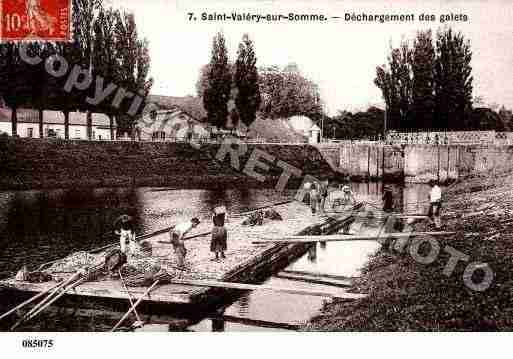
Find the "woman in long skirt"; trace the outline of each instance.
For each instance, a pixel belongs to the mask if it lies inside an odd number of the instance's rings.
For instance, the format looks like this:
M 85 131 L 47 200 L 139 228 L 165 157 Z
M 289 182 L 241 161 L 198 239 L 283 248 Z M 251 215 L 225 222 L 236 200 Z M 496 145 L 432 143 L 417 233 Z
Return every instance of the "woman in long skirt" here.
M 212 236 L 211 241 L 210 248 L 211 252 L 215 253 L 215 261 L 219 260 L 219 257 L 226 258 L 224 253 L 227 249 L 227 232 L 224 226 L 226 219 L 226 208 L 223 206 L 219 206 L 214 209 L 214 213 L 212 218 L 213 222 Z

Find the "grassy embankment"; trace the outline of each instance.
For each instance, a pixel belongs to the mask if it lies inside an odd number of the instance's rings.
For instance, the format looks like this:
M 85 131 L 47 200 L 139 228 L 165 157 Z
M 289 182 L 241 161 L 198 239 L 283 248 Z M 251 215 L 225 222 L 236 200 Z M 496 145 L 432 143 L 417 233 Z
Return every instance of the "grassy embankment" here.
M 154 186 L 164 186 L 174 188 L 221 188 L 274 186 L 283 170 L 271 163 L 269 171 L 255 170 L 266 176 L 266 183 L 261 183 L 241 172 L 255 147 L 273 156 L 277 161 L 281 160 L 302 170 L 304 174 L 335 177 L 334 173 L 315 147 L 296 145 L 285 146 L 275 145 L 248 145 L 248 149 L 244 155 L 240 157 L 240 170 L 230 167 L 229 155 L 222 162 L 215 160 L 219 145 L 204 145 L 199 151 L 186 143 L 118 142 L 101 142 L 0 138 L 0 189 L 64 188 L 83 187 Z M 290 182 L 291 187 L 299 184 L 297 180 Z
M 458 232 L 453 236 L 437 239 L 440 246 L 440 256 L 431 264 L 415 263 L 407 248 L 402 254 L 389 243 L 381 248 L 368 262 L 363 269 L 362 275 L 353 286 L 352 290 L 369 294 L 368 298 L 350 303 L 338 301 L 327 304 L 320 315 L 312 319 L 305 330 L 354 331 L 509 331 L 513 328 L 513 209 L 513 174 L 492 179 L 484 177 L 471 179 L 451 186 L 446 196 L 443 213 L 445 229 Z M 466 265 L 471 262 L 488 263 L 495 275 L 491 286 L 483 291 L 473 291 L 464 284 L 463 275 Z M 450 256 L 443 250 L 448 245 L 469 256 L 469 262 L 458 262 L 452 275 L 447 276 L 442 273 Z M 432 228 L 425 222 L 414 225 L 416 231 Z M 472 279 L 478 284 L 481 280 L 484 272 L 476 271 Z M 423 255 L 429 250 L 429 243 L 418 252 Z

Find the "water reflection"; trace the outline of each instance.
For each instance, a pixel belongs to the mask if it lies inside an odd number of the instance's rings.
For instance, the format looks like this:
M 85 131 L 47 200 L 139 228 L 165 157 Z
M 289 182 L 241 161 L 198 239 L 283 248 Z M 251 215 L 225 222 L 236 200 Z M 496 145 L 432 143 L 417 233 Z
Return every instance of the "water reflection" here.
M 316 263 L 317 255 L 317 245 L 312 245 L 308 250 L 307 257 L 308 261 L 312 263 Z
M 20 268 L 24 264 L 35 264 L 45 262 L 68 254 L 72 251 L 89 249 L 113 239 L 109 234 L 112 221 L 121 213 L 130 213 L 140 223 L 140 213 L 138 205 L 137 194 L 135 190 L 119 192 L 114 195 L 94 189 L 85 189 L 81 190 L 27 191 L 3 192 L 0 198 L 0 277 L 4 277 Z M 107 205 L 104 199 L 116 197 L 114 205 Z
M 35 266 L 65 256 L 74 251 L 91 249 L 113 241 L 112 230 L 113 220 L 125 212 L 134 218 L 137 233 L 145 233 L 169 226 L 179 221 L 187 220 L 193 217 L 210 218 L 212 208 L 220 203 L 225 204 L 230 214 L 289 199 L 289 192 L 277 193 L 269 189 L 257 190 L 240 189 L 220 190 L 172 190 L 153 188 L 101 188 L 93 189 L 35 191 L 16 191 L 0 192 L 0 278 L 11 275 L 24 264 Z
M 109 235 L 113 220 L 122 213 L 127 213 L 134 217 L 138 233 L 149 232 L 195 216 L 209 219 L 212 208 L 222 202 L 230 213 L 238 213 L 253 208 L 290 199 L 294 192 L 277 193 L 270 189 L 247 189 L 239 188 L 224 190 L 170 190 L 163 188 L 102 188 L 90 189 L 38 191 L 14 191 L 0 192 L 0 277 L 11 275 L 24 264 L 38 264 L 62 257 L 74 251 L 88 249 L 108 243 L 113 240 Z M 300 323 L 315 315 L 325 301 L 323 297 L 301 296 L 284 293 L 256 292 L 245 292 L 223 312 L 232 322 L 219 317 L 203 320 L 188 329 L 211 331 L 270 330 L 269 325 L 258 327 L 264 323 Z M 358 276 L 360 269 L 367 259 L 379 246 L 374 241 L 355 241 L 350 243 L 336 242 L 322 242 L 312 246 L 305 255 L 286 269 L 339 276 Z M 394 210 L 412 213 L 422 213 L 426 211 L 429 186 L 408 184 L 404 186 L 392 186 L 394 197 Z M 118 318 L 105 318 L 104 312 L 93 314 L 87 312 L 80 321 L 65 318 L 49 321 L 53 330 L 109 330 Z M 365 201 L 381 209 L 383 185 L 379 183 L 352 183 L 352 188 L 359 201 Z M 266 283 L 281 286 L 312 289 L 313 284 L 288 281 L 272 277 Z M 181 322 L 177 324 L 148 326 L 142 330 L 183 330 L 186 326 Z M 233 318 L 243 318 L 252 320 L 234 322 Z M 371 228 L 372 221 L 366 221 L 364 226 Z M 42 321 L 33 325 L 46 328 Z M 288 328 L 283 325 L 272 329 L 281 330 Z M 374 219 L 374 226 L 379 225 L 379 220 Z M 322 286 L 329 290 L 334 288 Z

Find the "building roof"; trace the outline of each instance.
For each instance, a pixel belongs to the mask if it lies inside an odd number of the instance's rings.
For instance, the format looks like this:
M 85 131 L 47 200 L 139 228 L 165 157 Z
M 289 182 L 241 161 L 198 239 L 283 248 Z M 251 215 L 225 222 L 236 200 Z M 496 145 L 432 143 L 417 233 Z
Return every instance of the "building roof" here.
M 21 108 L 17 110 L 17 115 L 18 123 L 39 123 L 39 115 L 38 110 L 32 109 Z M 64 114 L 60 111 L 45 110 L 43 113 L 43 120 L 45 124 L 64 124 Z M 69 125 L 80 125 L 87 126 L 87 116 L 85 112 L 80 112 L 70 112 L 69 117 Z M 110 126 L 110 120 L 107 115 L 100 113 L 92 113 L 92 126 Z M 0 108 L 0 122 L 11 122 L 11 109 L 7 108 Z
M 306 116 L 295 115 L 287 119 L 291 127 L 295 130 L 300 132 L 304 132 L 309 130 L 312 126 L 313 125 L 313 121 L 309 118 Z
M 310 127 L 309 131 L 321 131 L 321 127 L 320 129 L 316 124 L 314 124 Z
M 171 96 L 153 95 L 149 95 L 146 100 L 149 105 L 151 110 L 151 104 L 155 104 L 162 109 L 170 109 L 177 108 L 188 114 L 190 116 L 197 120 L 202 121 L 207 117 L 207 113 L 203 107 L 202 99 L 198 97 L 191 96 L 179 97 Z

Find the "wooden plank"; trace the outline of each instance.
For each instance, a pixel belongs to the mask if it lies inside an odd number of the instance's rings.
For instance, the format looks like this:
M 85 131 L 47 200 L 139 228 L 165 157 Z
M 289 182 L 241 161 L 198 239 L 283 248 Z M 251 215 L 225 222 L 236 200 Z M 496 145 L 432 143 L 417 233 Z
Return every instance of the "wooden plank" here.
M 299 281 L 316 284 L 329 285 L 327 286 L 343 287 L 343 288 L 351 286 L 351 281 L 347 280 L 339 280 L 330 278 L 314 276 L 303 275 L 286 273 L 281 272 L 277 274 L 276 273 L 275 277 L 288 280 Z
M 378 215 L 368 213 L 370 214 L 354 214 L 352 215 L 356 218 L 373 219 L 386 219 L 389 217 L 397 218 L 402 219 L 426 219 L 430 216 L 418 214 L 420 215 L 394 215 L 378 214 Z M 345 213 L 343 212 L 324 212 L 329 214 L 338 213 Z
M 284 292 L 294 294 L 328 297 L 352 300 L 366 297 L 367 295 L 350 293 L 335 293 L 323 291 L 306 290 L 300 289 L 282 287 L 265 285 L 260 285 L 240 283 L 205 280 L 195 280 L 173 279 L 172 278 L 171 283 L 178 284 L 198 286 L 215 287 L 227 289 L 250 290 L 262 290 Z
M 288 201 L 284 201 L 256 208 L 255 209 L 243 212 L 237 214 L 233 214 L 232 217 L 235 217 L 244 216 L 253 212 L 257 212 L 256 211 L 268 208 L 281 205 L 288 204 L 295 201 L 296 200 L 286 200 Z
M 347 276 L 329 274 L 314 272 L 295 270 L 284 270 L 279 273 L 291 274 L 300 275 L 304 275 L 313 277 L 324 278 L 328 278 L 345 281 L 351 281 L 357 278 L 358 277 L 345 277 Z
M 210 316 L 209 319 L 214 320 L 222 320 L 228 322 L 240 324 L 244 325 L 260 327 L 278 329 L 293 330 L 297 331 L 302 327 L 298 324 L 295 324 L 276 322 L 241 317 L 226 315 L 222 315 L 220 316 Z
M 443 236 L 455 234 L 457 232 L 450 232 L 441 231 L 437 232 L 417 232 L 405 233 L 401 232 L 391 233 L 385 233 L 379 236 L 373 235 L 328 235 L 306 236 L 291 236 L 279 238 L 262 238 L 262 240 L 253 242 L 251 243 L 274 242 L 284 243 L 303 242 L 318 242 L 343 241 L 366 240 L 373 240 L 393 238 L 406 238 L 420 236 Z

